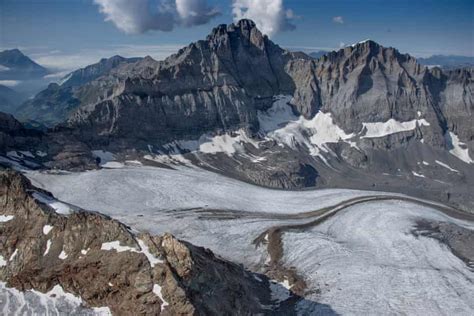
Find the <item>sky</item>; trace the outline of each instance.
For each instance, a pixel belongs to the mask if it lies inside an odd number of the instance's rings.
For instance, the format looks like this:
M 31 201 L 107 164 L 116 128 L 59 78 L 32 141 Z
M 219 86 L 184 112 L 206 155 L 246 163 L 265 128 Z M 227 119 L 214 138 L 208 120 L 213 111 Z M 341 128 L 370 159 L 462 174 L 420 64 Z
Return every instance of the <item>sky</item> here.
M 205 38 L 212 28 L 219 24 L 227 24 L 242 18 L 252 18 L 258 27 L 280 46 L 293 50 L 312 51 L 337 49 L 365 39 L 371 39 L 385 46 L 395 47 L 404 53 L 409 53 L 417 57 L 424 57 L 436 54 L 449 54 L 474 56 L 474 0 L 264 0 L 43 0 L 0 0 L 0 49 L 19 48 L 36 61 L 45 66 L 66 72 L 96 62 L 101 58 L 119 54 L 126 57 L 150 55 L 156 59 L 162 59 L 193 41 Z

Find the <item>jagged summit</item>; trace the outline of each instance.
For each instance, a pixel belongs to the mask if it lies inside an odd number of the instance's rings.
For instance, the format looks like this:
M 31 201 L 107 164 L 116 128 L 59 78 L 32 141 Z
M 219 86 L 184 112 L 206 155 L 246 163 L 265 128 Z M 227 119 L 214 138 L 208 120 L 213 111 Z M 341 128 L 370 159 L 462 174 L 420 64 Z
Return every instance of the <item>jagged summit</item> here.
M 248 19 L 242 19 L 235 23 L 227 24 L 221 24 L 214 28 L 211 32 L 207 37 L 208 40 L 212 39 L 212 38 L 220 36 L 227 33 L 237 32 L 243 35 L 247 35 L 254 30 L 259 33 L 262 34 L 258 29 L 256 25 L 252 20 Z

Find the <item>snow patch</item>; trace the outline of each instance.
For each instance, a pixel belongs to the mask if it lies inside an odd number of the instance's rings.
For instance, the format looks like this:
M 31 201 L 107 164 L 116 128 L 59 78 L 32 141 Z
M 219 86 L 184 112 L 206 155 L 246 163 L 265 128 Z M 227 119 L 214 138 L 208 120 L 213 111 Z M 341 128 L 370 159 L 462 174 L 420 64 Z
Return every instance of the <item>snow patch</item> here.
M 60 258 L 58 259 L 65 260 L 68 256 L 64 250 L 64 248 L 59 255 L 58 257 Z
M 150 251 L 148 247 L 145 243 L 145 242 L 139 239 L 137 239 L 139 245 L 141 249 L 141 251 L 147 258 L 152 268 L 158 263 L 163 263 L 164 261 L 160 259 L 155 257 Z
M 366 43 L 367 42 L 371 40 L 369 39 L 364 40 L 353 44 L 352 43 L 351 47 L 355 47 L 360 44 Z
M 180 148 L 193 152 L 198 151 L 209 154 L 224 153 L 230 157 L 237 152 L 244 152 L 244 144 L 247 143 L 251 144 L 255 147 L 258 147 L 258 143 L 253 140 L 247 135 L 245 131 L 241 129 L 231 133 L 231 134 L 214 135 L 206 134 L 202 135 L 198 140 L 194 141 L 178 141 L 177 144 Z
M 261 128 L 261 132 L 266 133 L 267 137 L 271 138 L 294 149 L 302 145 L 306 147 L 312 156 L 318 156 L 325 161 L 322 152 L 326 153 L 331 152 L 327 144 L 332 143 L 345 142 L 356 148 L 356 143 L 349 140 L 356 135 L 352 134 L 347 134 L 338 126 L 333 121 L 331 113 L 318 112 L 312 119 L 308 120 L 301 116 L 299 117 L 293 114 L 291 107 L 289 104 L 292 98 L 291 96 L 278 96 L 272 107 L 266 111 L 258 111 L 258 117 Z
M 362 131 L 366 129 L 366 134 L 360 138 L 375 138 L 382 137 L 393 134 L 403 132 L 414 130 L 418 126 L 430 126 L 430 123 L 424 119 L 417 119 L 409 121 L 404 122 L 400 122 L 392 118 L 385 122 L 366 123 L 362 123 L 363 127 Z
M 122 246 L 120 245 L 120 241 L 111 241 L 113 242 L 108 242 L 102 243 L 101 248 L 101 250 L 106 250 L 108 251 L 115 250 L 118 252 L 130 251 L 133 252 L 139 252 L 138 250 L 132 247 L 126 246 Z
M 7 264 L 7 263 L 3 256 L 1 254 L 0 257 L 0 267 L 6 266 Z
M 159 297 L 162 302 L 161 307 L 161 311 L 163 311 L 166 306 L 169 306 L 169 303 L 163 298 L 162 291 L 162 287 L 160 285 L 156 284 L 154 284 L 153 289 L 153 293 Z
M 60 214 L 67 215 L 71 214 L 73 212 L 72 208 L 68 205 L 44 194 L 39 192 L 35 192 L 31 195 L 38 201 L 45 204 L 54 209 L 56 213 Z
M 43 233 L 44 235 L 48 235 L 49 233 L 53 228 L 53 226 L 51 225 L 44 225 L 43 228 Z
M 50 239 L 47 241 L 46 249 L 43 255 L 44 256 L 48 254 L 52 243 Z
M 417 177 L 425 178 L 425 176 L 421 174 L 415 173 L 417 172 L 412 171 L 412 174 Z
M 436 160 L 435 159 L 435 163 L 436 163 L 441 166 L 449 170 L 454 172 L 459 173 L 459 171 L 455 169 L 454 169 L 448 165 L 440 161 Z
M 15 217 L 12 215 L 0 215 L 0 223 L 7 222 L 13 219 Z
M 11 256 L 10 255 L 9 261 L 11 261 L 15 258 L 18 253 L 18 249 L 15 249 L 15 250 Z
M 469 164 L 474 162 L 471 158 L 469 154 L 469 151 L 465 144 L 466 143 L 461 142 L 456 134 L 452 132 L 449 132 L 445 134 L 445 138 L 447 142 L 450 145 L 451 149 L 449 150 L 449 154 L 450 153 L 458 158 L 463 161 Z
M 82 255 L 86 255 L 90 249 L 90 248 L 86 249 L 82 249 L 81 252 Z

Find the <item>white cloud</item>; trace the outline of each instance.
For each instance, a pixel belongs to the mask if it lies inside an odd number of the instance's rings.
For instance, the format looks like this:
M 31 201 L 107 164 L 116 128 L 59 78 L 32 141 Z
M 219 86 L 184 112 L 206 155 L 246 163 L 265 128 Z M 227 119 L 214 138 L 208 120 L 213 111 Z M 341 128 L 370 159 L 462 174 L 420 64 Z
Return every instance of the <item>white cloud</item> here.
M 217 9 L 209 6 L 206 0 L 94 0 L 94 3 L 98 5 L 100 12 L 104 14 L 106 21 L 111 21 L 117 28 L 126 33 L 131 34 L 140 34 L 151 30 L 170 31 L 177 25 L 183 25 L 188 26 L 204 24 L 214 17 L 219 14 Z
M 14 87 L 21 83 L 21 81 L 13 80 L 0 80 L 0 85 L 6 86 L 9 87 Z
M 176 0 L 176 9 L 182 23 L 187 26 L 195 25 L 199 25 L 206 24 L 211 19 L 216 16 L 220 14 L 217 8 L 210 7 L 205 0 Z
M 332 21 L 335 23 L 342 24 L 344 24 L 344 20 L 342 16 L 337 16 L 333 17 Z
M 286 10 L 283 5 L 283 0 L 233 0 L 232 7 L 232 11 L 234 18 L 234 22 L 244 18 L 253 20 L 261 31 L 269 36 L 271 36 L 278 32 L 288 30 L 292 30 L 296 27 L 290 21 L 296 17 L 292 10 Z

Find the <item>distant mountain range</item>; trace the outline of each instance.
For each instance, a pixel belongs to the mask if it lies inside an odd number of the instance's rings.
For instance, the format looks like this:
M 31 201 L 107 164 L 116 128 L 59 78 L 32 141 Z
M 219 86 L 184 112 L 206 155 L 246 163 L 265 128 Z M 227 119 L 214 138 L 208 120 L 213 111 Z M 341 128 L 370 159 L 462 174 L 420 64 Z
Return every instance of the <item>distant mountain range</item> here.
M 12 49 L 0 52 L 0 80 L 29 80 L 43 77 L 49 73 L 47 69 L 38 64 L 25 55 L 18 49 Z
M 436 66 L 447 69 L 452 69 L 464 67 L 474 67 L 474 57 L 465 56 L 445 55 L 435 55 L 425 58 L 417 58 L 418 62 L 424 65 L 429 66 Z
M 328 52 L 329 54 L 329 51 L 319 50 L 320 51 L 311 52 L 307 54 L 313 58 L 318 59 L 323 56 L 327 54 Z
M 114 56 L 107 59 L 103 57 L 99 62 L 77 70 L 70 73 L 60 80 L 59 84 L 55 83 L 51 83 L 46 89 L 37 94 L 34 98 L 27 101 L 23 104 L 15 111 L 15 115 L 22 121 L 33 121 L 42 125 L 49 126 L 53 126 L 63 121 L 83 102 L 91 102 L 100 98 L 104 91 L 98 91 L 97 94 L 89 92 L 83 93 L 78 88 L 89 83 L 98 78 L 107 74 L 112 70 L 117 67 L 124 64 L 136 62 L 142 58 L 126 58 L 119 56 Z

